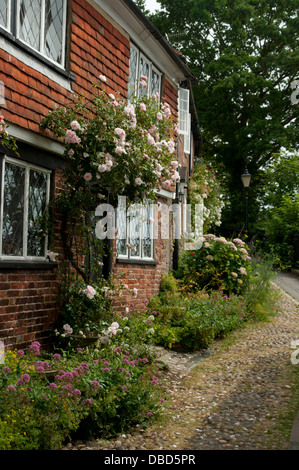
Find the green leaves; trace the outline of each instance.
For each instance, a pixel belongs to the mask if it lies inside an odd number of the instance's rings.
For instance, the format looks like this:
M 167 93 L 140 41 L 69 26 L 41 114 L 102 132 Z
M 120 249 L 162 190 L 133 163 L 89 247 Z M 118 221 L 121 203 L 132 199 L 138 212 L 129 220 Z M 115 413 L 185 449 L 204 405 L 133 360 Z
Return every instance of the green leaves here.
M 240 178 L 246 163 L 253 178 L 253 184 L 258 184 L 255 176 L 257 172 L 282 146 L 295 148 L 298 144 L 298 128 L 296 124 L 298 117 L 298 107 L 291 103 L 291 83 L 295 78 L 299 67 L 298 42 L 298 0 L 287 1 L 275 0 L 268 1 L 260 0 L 200 0 L 184 0 L 180 1 L 160 0 L 160 4 L 167 10 L 151 18 L 162 32 L 168 35 L 170 43 L 184 54 L 198 82 L 193 85 L 196 105 L 203 137 L 203 155 L 222 167 L 231 203 L 225 210 L 225 225 L 239 231 L 239 221 L 244 219 L 240 209 L 234 202 L 242 197 L 242 188 Z M 252 204 L 256 206 L 255 194 L 251 192 Z

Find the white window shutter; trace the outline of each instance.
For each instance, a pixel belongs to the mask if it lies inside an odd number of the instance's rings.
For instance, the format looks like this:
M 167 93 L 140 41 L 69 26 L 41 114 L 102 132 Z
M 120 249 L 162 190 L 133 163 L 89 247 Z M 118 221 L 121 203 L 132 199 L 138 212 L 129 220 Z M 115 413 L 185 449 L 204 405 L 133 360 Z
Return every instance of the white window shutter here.
M 192 114 L 188 113 L 187 122 L 187 132 L 184 136 L 184 152 L 188 154 L 190 154 L 191 142 L 191 115 Z
M 188 133 L 188 129 L 189 101 L 189 90 L 181 88 L 179 88 L 179 94 L 178 92 L 179 102 L 179 130 L 180 134 L 186 135 Z

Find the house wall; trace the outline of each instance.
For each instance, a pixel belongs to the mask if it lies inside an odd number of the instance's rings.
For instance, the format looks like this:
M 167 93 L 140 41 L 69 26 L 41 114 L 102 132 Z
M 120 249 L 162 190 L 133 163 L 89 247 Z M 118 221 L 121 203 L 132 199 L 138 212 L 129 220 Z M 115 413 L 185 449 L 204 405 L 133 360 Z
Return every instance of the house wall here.
M 53 137 L 49 131 L 41 130 L 40 125 L 43 117 L 51 110 L 58 106 L 71 104 L 75 92 L 90 94 L 91 84 L 97 81 L 99 75 L 103 73 L 108 79 L 106 88 L 108 92 L 117 92 L 126 97 L 129 70 L 130 40 L 129 35 L 95 4 L 91 5 L 84 0 L 72 0 L 72 12 L 69 75 L 61 75 L 56 71 L 38 63 L 38 59 L 25 52 L 15 51 L 13 45 L 0 38 L 0 81 L 4 83 L 5 101 L 1 105 L 1 112 L 11 128 L 11 133 L 29 142 L 37 159 L 41 148 L 48 151 L 50 158 L 53 151 Z M 33 340 L 47 342 L 59 310 L 56 297 L 59 290 L 58 266 L 48 265 L 43 269 L 33 269 L 25 265 L 14 265 L 4 268 L 0 260 L 0 338 L 7 347 L 24 347 Z M 142 306 L 145 299 L 158 293 L 161 272 L 169 270 L 172 266 L 172 240 L 155 240 L 155 265 L 130 264 L 118 263 L 114 255 L 113 270 L 116 274 L 123 273 L 129 286 L 137 287 L 139 292 L 135 304 Z M 173 113 L 177 116 L 177 92 L 175 84 L 165 76 L 164 81 L 164 99 L 171 105 Z M 54 193 L 57 197 L 61 183 L 61 170 L 53 171 L 54 177 Z M 61 240 L 56 236 L 54 250 L 61 253 Z M 123 297 L 118 306 L 121 310 L 131 299 Z M 60 220 L 57 216 L 55 230 L 59 234 Z M 42 155 L 38 164 L 42 166 L 44 162 Z M 54 157 L 60 158 L 61 154 Z

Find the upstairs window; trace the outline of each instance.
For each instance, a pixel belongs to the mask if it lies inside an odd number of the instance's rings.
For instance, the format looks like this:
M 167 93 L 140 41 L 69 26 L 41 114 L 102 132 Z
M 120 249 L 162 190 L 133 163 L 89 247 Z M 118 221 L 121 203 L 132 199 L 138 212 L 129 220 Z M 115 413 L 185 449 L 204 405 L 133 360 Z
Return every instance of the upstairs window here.
M 137 47 L 131 45 L 130 57 L 129 76 L 129 84 L 128 95 L 130 99 L 134 95 L 138 96 L 138 94 L 146 94 L 149 96 L 153 96 L 157 94 L 160 98 L 161 88 L 161 74 L 152 62 L 146 57 L 142 53 Z M 137 82 L 142 75 L 147 77 L 147 88 L 138 87 Z
M 9 157 L 4 157 L 2 163 L 2 169 L 0 219 L 0 260 L 27 260 L 46 259 L 47 239 L 41 232 L 39 218 L 42 216 L 49 201 L 50 191 L 50 171 L 25 162 L 17 161 Z
M 56 64 L 64 67 L 65 63 L 65 45 L 66 31 L 67 9 L 67 0 L 0 0 L 0 26 L 12 34 L 17 41 L 19 41 Z

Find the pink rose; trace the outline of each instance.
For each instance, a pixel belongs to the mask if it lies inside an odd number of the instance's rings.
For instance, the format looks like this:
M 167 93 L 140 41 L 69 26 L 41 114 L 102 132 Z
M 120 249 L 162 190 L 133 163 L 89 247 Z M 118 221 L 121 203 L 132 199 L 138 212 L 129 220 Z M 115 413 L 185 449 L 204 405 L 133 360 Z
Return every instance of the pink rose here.
M 69 129 L 66 132 L 65 136 L 67 144 L 68 143 L 76 143 L 76 144 L 81 142 L 81 139 L 77 136 L 75 132 Z
M 93 299 L 94 295 L 95 297 L 96 292 L 94 288 L 92 286 L 88 285 L 83 291 L 83 292 L 89 299 Z
M 90 173 L 85 173 L 84 178 L 86 181 L 90 181 L 92 178 L 92 174 Z

